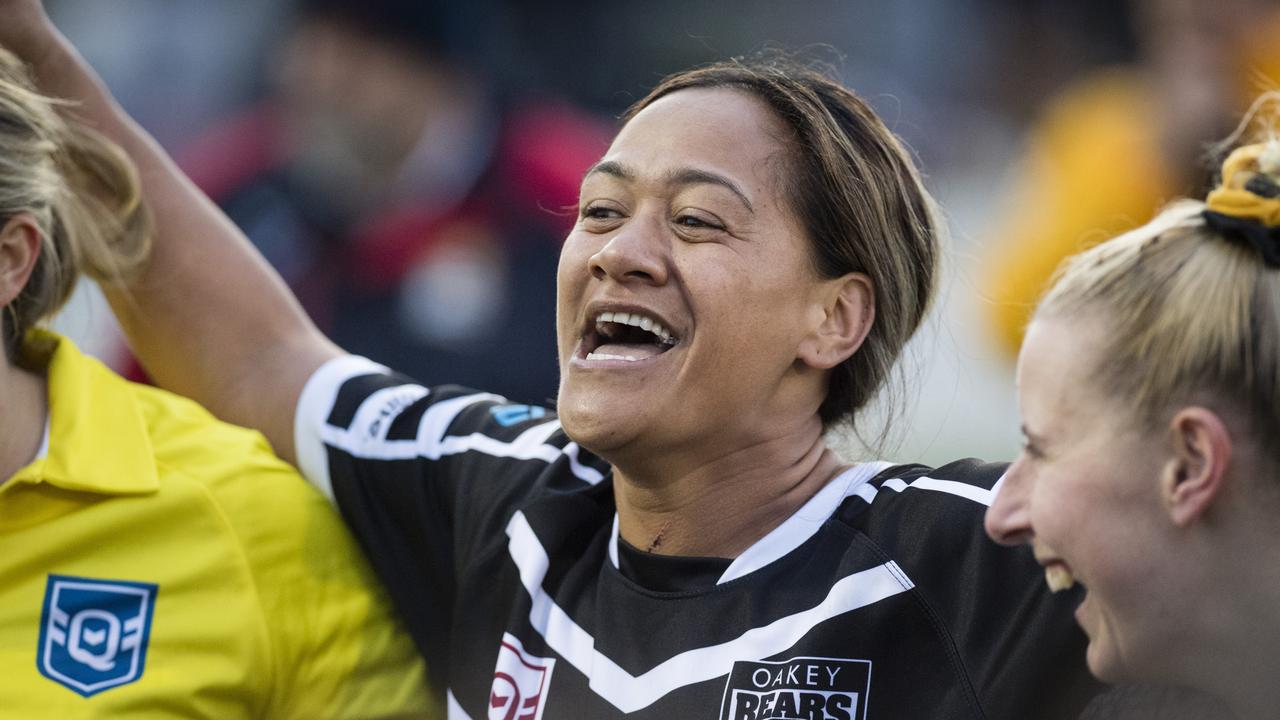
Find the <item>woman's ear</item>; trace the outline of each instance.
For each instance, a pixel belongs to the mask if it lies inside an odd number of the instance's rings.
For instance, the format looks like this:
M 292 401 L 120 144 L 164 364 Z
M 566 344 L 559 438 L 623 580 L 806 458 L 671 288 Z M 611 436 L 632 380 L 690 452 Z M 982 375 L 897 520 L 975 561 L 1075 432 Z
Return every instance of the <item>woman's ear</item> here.
M 815 304 L 815 327 L 802 341 L 798 350 L 798 358 L 809 367 L 823 370 L 835 367 L 851 356 L 863 343 L 872 326 L 875 316 L 875 299 L 874 284 L 870 277 L 862 273 L 849 273 L 843 276 L 826 281 L 819 286 Z
M 0 231 L 0 307 L 8 306 L 24 289 L 35 266 L 40 253 L 40 232 L 35 220 L 28 213 L 19 213 L 6 221 Z
M 1169 435 L 1172 451 L 1161 475 L 1161 494 L 1172 521 L 1178 526 L 1187 526 L 1201 518 L 1226 485 L 1228 469 L 1233 451 L 1232 441 L 1226 425 L 1216 413 L 1204 407 L 1187 407 L 1178 411 L 1170 422 Z

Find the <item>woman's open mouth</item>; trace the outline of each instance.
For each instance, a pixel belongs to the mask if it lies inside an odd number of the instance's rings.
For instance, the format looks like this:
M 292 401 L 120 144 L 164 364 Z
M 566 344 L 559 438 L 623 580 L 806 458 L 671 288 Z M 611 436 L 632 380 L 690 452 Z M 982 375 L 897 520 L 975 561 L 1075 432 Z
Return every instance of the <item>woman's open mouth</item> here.
M 588 360 L 609 360 L 635 362 L 660 355 L 679 343 L 679 339 L 659 320 L 641 312 L 599 312 L 586 330 L 579 348 L 579 357 Z

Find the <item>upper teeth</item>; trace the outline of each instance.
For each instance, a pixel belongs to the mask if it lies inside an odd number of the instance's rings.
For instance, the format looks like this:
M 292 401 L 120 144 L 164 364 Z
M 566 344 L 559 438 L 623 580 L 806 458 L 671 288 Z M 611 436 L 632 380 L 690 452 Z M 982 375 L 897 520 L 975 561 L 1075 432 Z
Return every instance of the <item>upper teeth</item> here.
M 597 324 L 610 322 L 638 327 L 659 337 L 663 343 L 673 343 L 673 335 L 659 322 L 649 317 L 638 314 L 621 312 L 603 312 L 598 315 L 596 319 Z
M 1061 565 L 1054 564 L 1045 567 L 1044 572 L 1047 584 L 1050 590 L 1055 593 L 1069 589 L 1074 586 L 1075 582 L 1074 578 L 1070 570 Z

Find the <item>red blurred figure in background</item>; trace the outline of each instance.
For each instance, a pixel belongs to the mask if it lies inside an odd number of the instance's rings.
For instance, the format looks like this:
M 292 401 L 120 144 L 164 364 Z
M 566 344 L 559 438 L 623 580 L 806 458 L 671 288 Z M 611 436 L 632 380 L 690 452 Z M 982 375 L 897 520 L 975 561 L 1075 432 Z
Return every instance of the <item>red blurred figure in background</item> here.
M 487 387 L 525 402 L 544 402 L 554 395 L 557 380 L 554 341 L 544 330 L 553 323 L 555 265 L 560 241 L 570 225 L 580 176 L 608 144 L 609 125 L 554 100 L 507 101 L 464 56 L 460 43 L 474 40 L 477 18 L 445 3 L 392 0 L 352 3 L 335 0 L 305 0 L 279 51 L 271 93 L 264 101 L 214 128 L 184 154 L 185 169 L 248 235 L 294 289 L 313 318 L 338 344 L 423 378 L 440 378 Z M 524 357 L 512 363 L 513 347 Z

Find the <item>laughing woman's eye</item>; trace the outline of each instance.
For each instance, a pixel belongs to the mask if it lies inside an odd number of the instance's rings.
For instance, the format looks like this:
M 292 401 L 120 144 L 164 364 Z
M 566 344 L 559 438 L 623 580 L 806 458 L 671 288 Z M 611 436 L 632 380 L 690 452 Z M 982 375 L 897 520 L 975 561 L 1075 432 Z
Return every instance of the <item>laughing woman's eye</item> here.
M 676 223 L 688 227 L 717 227 L 695 216 L 687 215 L 678 217 Z
M 599 205 L 588 204 L 582 208 L 581 216 L 585 218 L 598 219 L 602 219 L 617 216 L 617 211 L 611 208 Z
M 704 214 L 682 213 L 675 217 L 673 222 L 681 232 L 687 235 L 694 235 L 724 231 L 724 225 Z
M 611 204 L 592 202 L 581 206 L 579 224 L 589 230 L 603 231 L 612 229 L 625 217 L 619 208 Z

